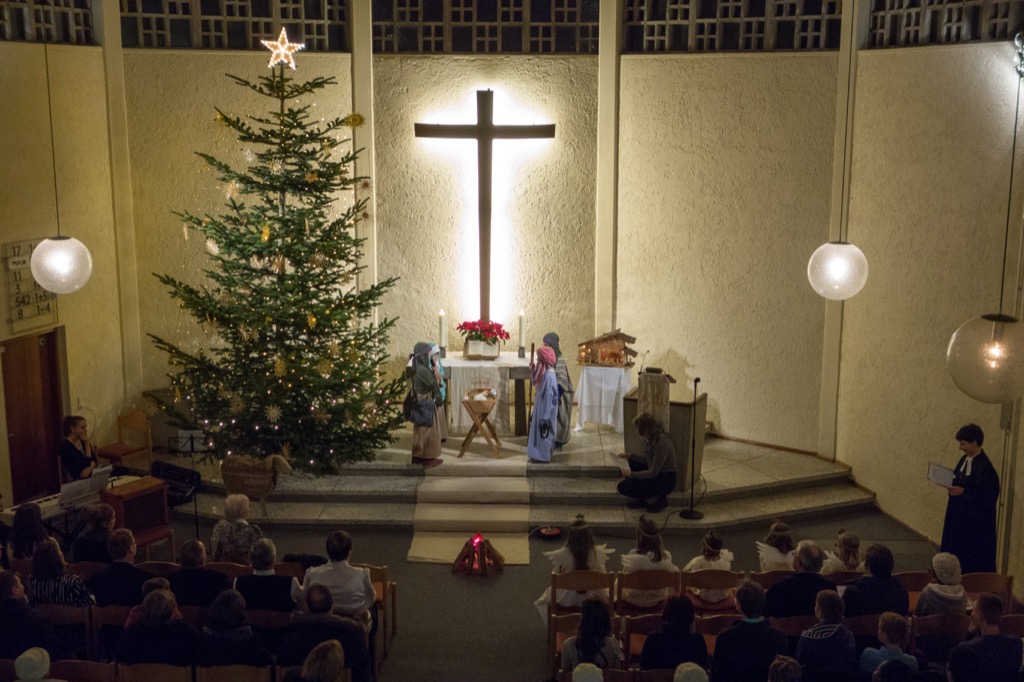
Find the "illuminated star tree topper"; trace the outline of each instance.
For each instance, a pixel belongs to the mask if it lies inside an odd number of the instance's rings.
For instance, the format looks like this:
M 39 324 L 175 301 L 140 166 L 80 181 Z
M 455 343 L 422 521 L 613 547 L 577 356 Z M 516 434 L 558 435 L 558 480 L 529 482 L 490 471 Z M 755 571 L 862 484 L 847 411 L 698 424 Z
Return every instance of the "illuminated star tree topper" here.
M 301 43 L 290 43 L 286 33 L 286 29 L 282 28 L 281 32 L 277 41 L 260 40 L 262 44 L 273 52 L 268 67 L 271 68 L 278 64 L 286 64 L 293 70 L 297 69 L 294 59 L 294 53 L 300 50 L 304 49 L 305 45 Z

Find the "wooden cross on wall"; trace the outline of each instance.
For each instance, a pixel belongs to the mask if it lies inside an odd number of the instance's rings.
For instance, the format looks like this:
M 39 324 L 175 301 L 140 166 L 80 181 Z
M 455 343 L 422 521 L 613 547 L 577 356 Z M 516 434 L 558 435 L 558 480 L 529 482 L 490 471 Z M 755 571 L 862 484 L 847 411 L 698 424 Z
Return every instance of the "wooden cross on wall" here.
M 554 138 L 555 124 L 531 125 L 494 125 L 493 120 L 493 91 L 480 89 L 477 93 L 477 124 L 414 124 L 416 137 L 456 139 L 473 139 L 477 141 L 478 159 L 479 237 L 480 303 L 480 320 L 490 321 L 490 267 L 492 168 L 492 142 L 496 139 L 525 139 Z

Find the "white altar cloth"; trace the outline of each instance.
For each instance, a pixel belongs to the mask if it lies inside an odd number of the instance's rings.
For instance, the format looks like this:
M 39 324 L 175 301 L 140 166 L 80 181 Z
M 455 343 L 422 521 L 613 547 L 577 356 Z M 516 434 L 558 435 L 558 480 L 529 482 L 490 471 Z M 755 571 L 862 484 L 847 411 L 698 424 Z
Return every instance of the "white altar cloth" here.
M 529 368 L 529 358 L 519 358 L 517 352 L 504 352 L 495 360 L 469 360 L 460 355 L 451 355 L 443 359 L 442 363 L 451 373 L 447 389 L 451 407 L 449 433 L 453 435 L 465 435 L 474 424 L 462 404 L 462 400 L 467 390 L 479 387 L 493 387 L 497 393 L 497 403 L 491 413 L 490 421 L 500 436 L 511 435 L 509 412 L 510 397 L 509 392 L 510 370 L 514 368 Z
M 630 368 L 625 368 L 584 365 L 580 379 L 575 392 L 575 396 L 578 403 L 578 417 L 575 431 L 582 431 L 586 422 L 614 425 L 616 433 L 623 433 L 623 397 L 631 388 Z

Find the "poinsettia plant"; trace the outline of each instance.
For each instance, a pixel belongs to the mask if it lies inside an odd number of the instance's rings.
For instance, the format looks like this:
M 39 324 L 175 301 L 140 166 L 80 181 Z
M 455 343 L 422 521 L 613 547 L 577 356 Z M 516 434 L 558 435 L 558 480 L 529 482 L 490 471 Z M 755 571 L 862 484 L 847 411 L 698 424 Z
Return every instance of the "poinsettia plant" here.
M 475 321 L 465 321 L 458 325 L 457 329 L 462 335 L 466 341 L 481 341 L 493 345 L 503 340 L 506 341 L 510 339 L 510 334 L 503 327 L 501 323 L 479 320 Z

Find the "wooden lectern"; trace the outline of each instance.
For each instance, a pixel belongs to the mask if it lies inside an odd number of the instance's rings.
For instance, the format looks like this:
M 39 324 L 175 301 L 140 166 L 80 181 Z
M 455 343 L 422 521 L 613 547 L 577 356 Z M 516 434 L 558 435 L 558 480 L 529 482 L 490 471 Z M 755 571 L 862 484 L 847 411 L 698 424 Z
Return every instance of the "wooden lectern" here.
M 669 431 L 666 435 L 673 443 L 676 454 L 677 481 L 676 490 L 683 491 L 690 489 L 691 457 L 695 457 L 693 471 L 697 481 L 701 476 L 707 408 L 707 393 L 699 394 L 695 403 L 692 397 L 692 393 L 684 383 L 671 385 L 669 407 Z M 632 388 L 623 398 L 624 434 L 625 451 L 630 454 L 642 455 L 643 442 L 632 425 L 633 420 L 636 416 L 638 401 L 637 396 L 638 388 Z M 692 440 L 691 431 L 694 418 L 694 410 L 696 410 L 696 431 L 695 448 L 692 453 Z

